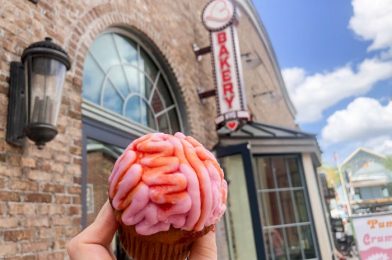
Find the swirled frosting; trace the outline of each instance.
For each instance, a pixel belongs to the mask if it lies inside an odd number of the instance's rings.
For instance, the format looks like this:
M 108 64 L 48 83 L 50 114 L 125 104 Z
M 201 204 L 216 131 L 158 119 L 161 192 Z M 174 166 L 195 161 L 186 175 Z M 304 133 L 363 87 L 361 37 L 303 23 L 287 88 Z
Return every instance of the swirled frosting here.
M 134 225 L 137 233 L 147 235 L 169 230 L 170 226 L 189 231 L 193 230 L 198 231 L 219 221 L 226 208 L 227 186 L 223 172 L 214 156 L 197 141 L 191 137 L 178 133 L 171 135 L 160 133 L 152 133 L 137 139 L 130 144 L 116 162 L 109 180 L 109 196 L 115 209 L 121 212 L 121 220 L 126 225 Z

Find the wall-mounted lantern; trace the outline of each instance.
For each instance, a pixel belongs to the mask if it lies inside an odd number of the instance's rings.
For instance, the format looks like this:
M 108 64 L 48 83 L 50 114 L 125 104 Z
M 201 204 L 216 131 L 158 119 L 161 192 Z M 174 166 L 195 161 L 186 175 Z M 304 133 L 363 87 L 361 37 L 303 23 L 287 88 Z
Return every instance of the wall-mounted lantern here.
M 52 38 L 45 38 L 44 41 L 37 42 L 32 44 L 24 50 L 21 59 L 22 63 L 16 62 L 11 63 L 8 113 L 7 132 L 6 141 L 14 146 L 22 146 L 25 135 L 34 142 L 41 150 L 45 144 L 53 139 L 57 134 L 56 124 L 61 103 L 62 93 L 66 71 L 70 69 L 71 65 L 68 55 L 60 46 L 52 42 Z

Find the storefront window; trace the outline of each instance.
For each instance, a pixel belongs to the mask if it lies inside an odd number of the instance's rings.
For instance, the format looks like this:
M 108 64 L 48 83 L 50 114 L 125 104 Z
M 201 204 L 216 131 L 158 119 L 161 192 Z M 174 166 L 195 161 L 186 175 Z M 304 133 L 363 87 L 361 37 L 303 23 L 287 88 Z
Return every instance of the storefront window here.
M 125 120 L 142 125 L 157 131 L 169 133 L 173 133 L 181 130 L 180 124 L 179 110 L 164 74 L 152 57 L 148 53 L 145 48 L 124 31 L 124 34 L 116 32 L 107 32 L 98 37 L 91 47 L 86 58 L 84 67 L 83 88 L 83 97 L 85 101 L 100 107 L 107 111 L 120 115 Z
M 298 157 L 294 156 L 273 156 L 265 157 L 257 156 L 255 159 L 257 172 L 255 177 L 258 195 L 259 206 L 261 219 L 263 226 L 265 248 L 266 254 L 268 259 L 312 259 L 317 258 L 317 251 L 314 241 L 315 237 L 306 194 L 305 184 L 303 180 L 302 172 Z

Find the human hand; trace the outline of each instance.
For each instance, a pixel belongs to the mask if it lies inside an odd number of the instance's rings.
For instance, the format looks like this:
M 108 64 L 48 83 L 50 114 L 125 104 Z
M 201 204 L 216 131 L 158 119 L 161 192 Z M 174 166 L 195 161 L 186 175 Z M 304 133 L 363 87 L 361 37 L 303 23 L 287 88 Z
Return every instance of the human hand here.
M 67 251 L 69 255 L 71 260 L 81 260 L 90 259 L 109 260 L 116 259 L 111 249 L 111 243 L 118 227 L 113 210 L 108 200 L 101 209 L 93 223 L 72 239 L 67 245 Z
M 115 257 L 111 249 L 111 243 L 118 226 L 113 210 L 108 201 L 107 201 L 98 214 L 94 222 L 70 241 L 67 245 L 67 250 L 71 260 L 97 259 L 102 260 L 113 260 Z M 211 231 L 195 241 L 191 249 L 190 256 L 190 260 L 217 260 L 217 249 L 216 245 L 215 232 Z
M 216 242 L 215 231 L 211 231 L 205 235 L 201 237 L 193 243 L 191 250 L 189 259 L 192 260 L 216 260 L 217 258 L 217 249 Z

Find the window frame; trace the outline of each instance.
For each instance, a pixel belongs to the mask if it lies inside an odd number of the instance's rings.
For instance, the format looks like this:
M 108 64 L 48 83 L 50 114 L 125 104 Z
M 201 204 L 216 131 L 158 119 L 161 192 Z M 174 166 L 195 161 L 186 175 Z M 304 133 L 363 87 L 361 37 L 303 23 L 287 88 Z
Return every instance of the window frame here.
M 309 194 L 302 161 L 302 155 L 298 153 L 281 153 L 274 154 L 252 153 L 253 169 L 254 174 L 259 174 L 256 162 L 257 158 L 283 157 L 284 159 L 287 178 L 289 177 L 288 166 L 286 158 L 292 158 L 296 159 L 299 173 L 301 180 L 302 187 L 292 187 L 292 181 L 290 175 L 289 182 L 291 186 L 286 188 L 276 187 L 273 189 L 261 189 L 257 186 L 259 181 L 256 181 L 256 176 L 254 175 L 254 184 L 257 195 L 257 201 L 260 211 L 260 221 L 263 233 L 267 230 L 274 228 L 282 228 L 297 227 L 297 232 L 300 237 L 303 235 L 299 232 L 302 226 L 310 226 L 313 238 L 313 243 L 315 247 L 316 258 L 304 258 L 304 252 L 301 245 L 301 254 L 304 259 L 318 259 L 320 256 L 320 252 L 319 243 L 317 239 L 317 231 L 315 227 L 314 219 L 313 214 L 310 203 Z M 279 206 L 279 218 L 282 215 L 281 208 L 282 210 L 280 197 L 278 193 L 281 191 L 290 191 L 291 202 L 296 212 L 297 210 L 297 206 L 295 203 L 295 199 L 293 196 L 293 192 L 297 190 L 303 190 L 305 200 L 306 208 L 309 219 L 309 221 L 305 222 L 298 222 L 290 224 L 285 224 L 269 226 L 264 225 L 262 218 L 264 209 L 258 195 L 261 191 L 259 190 L 263 190 L 266 192 L 274 192 L 277 194 L 277 198 Z M 284 234 L 284 240 L 286 245 L 285 252 L 286 257 L 290 259 L 287 251 L 288 241 L 286 237 L 286 231 Z M 276 177 L 274 173 L 274 181 L 277 186 Z M 269 239 L 271 240 L 270 232 L 268 232 Z M 294 217 L 298 220 L 298 215 Z M 266 253 L 271 250 L 266 249 Z M 263 244 L 264 242 L 264 233 L 263 236 Z
M 140 47 L 145 52 L 152 61 L 158 70 L 159 78 L 162 78 L 166 85 L 169 94 L 174 104 L 167 106 L 164 99 L 161 100 L 165 103 L 165 108 L 161 111 L 154 114 L 159 114 L 163 111 L 167 110 L 166 113 L 168 122 L 170 125 L 169 108 L 173 106 L 176 114 L 181 132 L 186 132 L 187 126 L 186 118 L 184 116 L 185 106 L 179 92 L 179 85 L 172 71 L 169 71 L 168 66 L 163 67 L 163 65 L 168 65 L 168 63 L 163 57 L 163 55 L 151 40 L 140 31 L 126 29 L 119 27 L 110 27 L 97 37 L 92 44 L 101 36 L 105 34 L 117 34 L 135 43 L 137 49 L 138 57 L 141 56 Z M 82 114 L 92 118 L 105 124 L 109 124 L 123 131 L 133 134 L 141 135 L 153 132 L 157 132 L 160 130 L 151 128 L 127 117 L 86 99 L 82 96 Z M 90 48 L 87 55 L 90 55 Z M 158 117 L 154 120 L 157 121 Z

